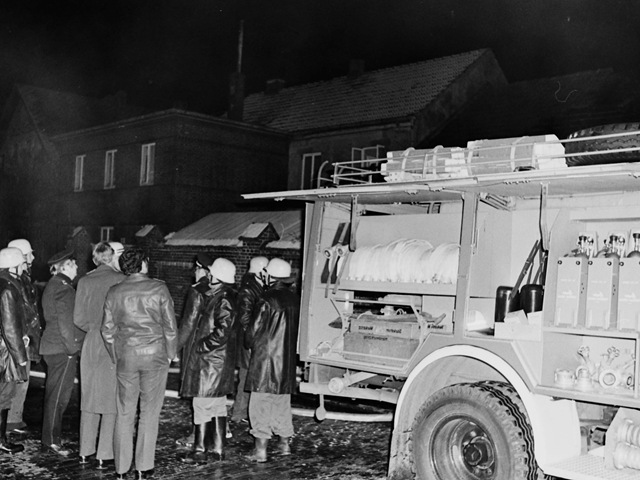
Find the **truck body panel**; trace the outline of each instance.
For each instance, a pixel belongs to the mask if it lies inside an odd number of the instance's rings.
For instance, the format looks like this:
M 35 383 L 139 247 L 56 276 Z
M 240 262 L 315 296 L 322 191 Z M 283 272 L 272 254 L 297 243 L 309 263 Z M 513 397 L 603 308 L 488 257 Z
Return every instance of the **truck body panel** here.
M 554 145 L 528 145 L 512 140 L 471 143 L 468 149 L 450 149 L 449 156 L 436 159 L 438 149 L 416 152 L 390 152 L 387 158 L 361 165 L 336 165 L 332 188 L 246 195 L 254 199 L 290 199 L 307 201 L 299 353 L 308 368 L 301 391 L 396 403 L 388 478 L 447 478 L 460 470 L 473 479 L 529 478 L 539 472 L 577 479 L 625 478 L 640 471 L 640 419 L 635 425 L 632 413 L 640 409 L 639 367 L 640 341 L 640 259 L 626 256 L 635 240 L 640 248 L 640 163 L 603 163 L 575 166 L 579 154 L 562 155 L 563 144 L 552 136 L 543 137 Z M 608 448 L 589 443 L 596 429 L 625 413 L 628 442 L 608 434 Z M 607 256 L 583 253 L 584 236 L 594 235 L 599 248 L 607 247 Z M 614 238 L 630 247 L 620 256 L 611 255 Z M 443 438 L 461 443 L 445 452 Z M 508 451 L 517 458 L 507 463 L 499 456 Z M 515 172 L 512 145 L 520 148 Z M 607 155 L 608 150 L 590 152 L 590 158 Z M 629 147 L 622 152 L 639 151 L 640 147 Z M 450 455 L 447 461 L 428 459 Z M 639 139 L 638 131 L 625 133 Z

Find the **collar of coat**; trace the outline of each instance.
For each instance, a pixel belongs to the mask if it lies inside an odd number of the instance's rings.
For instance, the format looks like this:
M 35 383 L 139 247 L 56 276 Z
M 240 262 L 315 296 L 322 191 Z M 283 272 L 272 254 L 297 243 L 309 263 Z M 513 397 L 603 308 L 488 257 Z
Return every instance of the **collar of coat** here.
M 63 284 L 70 285 L 72 285 L 72 281 L 69 277 L 62 273 L 58 273 L 54 276 L 57 277 L 61 280 Z

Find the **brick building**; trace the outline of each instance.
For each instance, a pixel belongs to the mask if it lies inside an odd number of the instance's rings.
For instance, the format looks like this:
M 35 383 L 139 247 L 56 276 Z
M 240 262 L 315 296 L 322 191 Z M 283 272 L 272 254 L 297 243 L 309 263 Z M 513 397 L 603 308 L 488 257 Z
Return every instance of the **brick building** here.
M 12 238 L 28 237 L 36 250 L 36 275 L 47 277 L 44 261 L 71 241 L 76 228 L 83 227 L 92 243 L 102 240 L 116 240 L 126 244 L 136 242 L 135 234 L 145 225 L 155 225 L 165 233 L 177 230 L 212 212 L 241 210 L 241 193 L 286 189 L 288 136 L 273 129 L 177 109 L 150 113 L 89 98 L 20 85 L 6 106 L 0 124 L 2 131 L 0 197 L 0 243 L 4 244 Z

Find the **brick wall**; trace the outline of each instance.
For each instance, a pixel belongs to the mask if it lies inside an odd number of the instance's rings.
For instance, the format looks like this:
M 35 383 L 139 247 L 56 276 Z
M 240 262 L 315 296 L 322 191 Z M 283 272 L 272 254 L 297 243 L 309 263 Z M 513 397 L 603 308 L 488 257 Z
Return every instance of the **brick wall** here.
M 244 245 L 240 247 L 164 246 L 152 247 L 148 249 L 150 260 L 150 275 L 166 282 L 174 301 L 176 314 L 181 316 L 189 286 L 194 282 L 193 275 L 194 260 L 198 253 L 206 252 L 214 259 L 220 257 L 226 258 L 236 264 L 236 287 L 247 270 L 250 259 L 256 256 L 264 256 L 270 259 L 276 257 L 284 259 L 292 265 L 292 271 L 298 280 L 295 284 L 300 285 L 302 262 L 300 250 L 290 249 L 275 249 L 263 247 L 266 243 L 261 236 L 261 240 L 243 241 Z

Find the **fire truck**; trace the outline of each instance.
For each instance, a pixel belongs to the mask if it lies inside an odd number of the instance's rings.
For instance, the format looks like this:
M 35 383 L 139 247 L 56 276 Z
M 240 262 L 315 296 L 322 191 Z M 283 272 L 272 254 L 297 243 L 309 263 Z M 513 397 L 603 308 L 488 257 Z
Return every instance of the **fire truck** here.
M 299 356 L 307 367 L 300 390 L 319 396 L 318 418 L 323 419 L 325 395 L 395 404 L 387 478 L 510 480 L 556 477 L 567 479 L 640 479 L 640 388 L 638 378 L 640 315 L 640 162 L 640 132 L 637 125 L 623 128 L 594 128 L 561 140 L 553 135 L 474 141 L 462 147 L 393 151 L 378 160 L 339 162 L 332 166 L 331 184 L 313 189 L 244 195 L 248 199 L 298 200 L 306 204 L 299 346 Z

